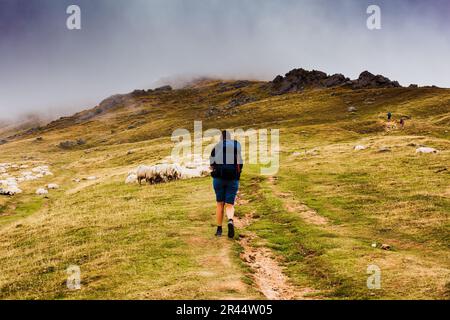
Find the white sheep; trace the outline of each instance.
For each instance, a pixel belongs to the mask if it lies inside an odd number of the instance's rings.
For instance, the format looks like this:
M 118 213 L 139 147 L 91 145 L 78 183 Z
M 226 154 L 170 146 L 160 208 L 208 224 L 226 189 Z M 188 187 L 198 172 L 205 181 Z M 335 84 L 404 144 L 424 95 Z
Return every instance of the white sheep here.
M 39 195 L 44 195 L 48 194 L 48 190 L 43 188 L 39 188 L 36 190 L 36 194 Z
M 361 145 L 356 145 L 354 148 L 355 151 L 359 151 L 364 150 L 368 147 Z
M 20 193 L 22 193 L 22 190 L 16 186 L 9 186 L 5 188 L 0 188 L 0 195 L 7 195 L 11 196 Z
M 425 147 L 421 147 L 417 149 L 416 148 L 416 153 L 438 153 L 438 150 L 434 149 L 435 148 Z
M 142 180 L 146 180 L 147 171 L 150 167 L 148 166 L 142 165 L 138 167 L 136 172 L 137 174 L 137 180 L 140 185 Z
M 126 184 L 130 184 L 138 182 L 137 181 L 137 174 L 133 173 L 132 173 L 128 175 L 125 181 Z
M 50 189 L 58 189 L 59 187 L 59 185 L 54 183 L 51 183 L 47 185 L 47 188 Z
M 178 164 L 170 163 L 163 163 L 152 166 L 141 165 L 135 170 L 130 171 L 124 183 L 133 183 L 137 181 L 140 185 L 143 179 L 150 184 L 164 183 L 181 179 L 187 179 L 206 176 L 210 174 L 209 162 L 205 161 L 199 161 L 196 163 L 191 163 L 190 168 L 183 167 Z

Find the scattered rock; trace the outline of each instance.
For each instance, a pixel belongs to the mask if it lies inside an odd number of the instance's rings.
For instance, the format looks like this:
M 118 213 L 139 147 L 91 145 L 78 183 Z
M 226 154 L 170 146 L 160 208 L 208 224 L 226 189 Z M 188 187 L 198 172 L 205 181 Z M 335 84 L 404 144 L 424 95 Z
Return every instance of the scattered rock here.
M 62 149 L 68 149 L 73 148 L 77 146 L 80 146 L 86 144 L 86 140 L 79 138 L 79 139 L 72 141 L 73 140 L 69 140 L 61 142 L 60 142 L 58 146 Z
M 319 155 L 320 151 L 317 149 L 312 149 L 305 152 L 306 155 L 313 155 L 311 156 Z
M 357 108 L 353 106 L 349 106 L 351 107 L 348 107 L 347 111 L 348 109 L 348 112 L 356 112 L 357 110 Z
M 391 149 L 388 147 L 380 147 L 378 150 L 379 153 L 391 152 Z
M 241 91 L 240 91 L 233 95 L 233 96 L 230 102 L 228 103 L 227 108 L 233 108 L 249 103 L 256 101 L 256 98 L 248 96 Z

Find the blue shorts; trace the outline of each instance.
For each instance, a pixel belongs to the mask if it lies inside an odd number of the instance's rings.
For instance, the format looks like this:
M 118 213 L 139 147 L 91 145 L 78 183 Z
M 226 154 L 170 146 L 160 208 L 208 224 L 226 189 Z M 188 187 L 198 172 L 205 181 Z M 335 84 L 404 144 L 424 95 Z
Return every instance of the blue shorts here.
M 238 191 L 239 185 L 239 180 L 226 180 L 219 178 L 213 178 L 213 184 L 216 196 L 216 201 L 219 202 L 225 202 L 225 203 L 234 205 L 235 199 Z

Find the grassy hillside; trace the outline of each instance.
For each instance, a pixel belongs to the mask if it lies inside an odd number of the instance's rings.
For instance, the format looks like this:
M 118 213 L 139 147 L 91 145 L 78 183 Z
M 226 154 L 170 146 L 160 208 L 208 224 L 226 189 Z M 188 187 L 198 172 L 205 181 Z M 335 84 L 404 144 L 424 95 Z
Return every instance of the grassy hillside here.
M 34 165 L 48 164 L 55 176 L 21 184 L 24 193 L 10 197 L 0 196 L 0 298 L 39 299 L 103 299 L 169 299 L 184 298 L 205 299 L 250 298 L 263 299 L 267 296 L 258 284 L 258 270 L 243 258 L 247 244 L 256 250 L 264 247 L 280 267 L 290 286 L 295 289 L 309 288 L 306 298 L 345 299 L 450 299 L 449 212 L 450 208 L 450 90 L 434 88 L 401 88 L 353 90 L 342 87 L 271 96 L 265 83 L 251 82 L 243 86 L 235 82 L 206 81 L 184 89 L 128 95 L 118 104 L 106 111 L 97 109 L 59 120 L 0 146 L 0 162 Z M 256 165 L 245 167 L 237 210 L 240 226 L 235 241 L 214 238 L 214 196 L 210 177 L 149 186 L 125 185 L 127 171 L 143 163 L 155 163 L 169 155 L 173 146 L 170 136 L 176 128 L 192 130 L 194 120 L 203 120 L 203 128 L 277 128 L 281 130 L 280 171 L 276 177 L 261 176 Z M 70 265 L 81 266 L 82 290 L 71 291 L 66 288 L 66 268 Z M 382 290 L 368 290 L 366 269 L 369 264 L 379 265 L 382 273 Z M 35 189 L 51 182 L 62 186 L 45 197 L 34 195 Z M 408 118 L 404 129 L 386 122 L 385 115 L 390 110 L 396 120 L 403 116 Z M 417 146 L 433 147 L 441 151 L 437 154 L 415 154 Z M 62 149 L 58 143 L 82 138 L 85 143 Z M 367 146 L 366 150 L 354 151 L 353 147 L 360 144 Z M 96 175 L 98 180 L 72 181 Z M 390 246 L 389 250 L 381 250 L 382 243 Z M 379 148 L 389 148 L 389 152 L 380 152 Z M 347 111 L 353 105 L 355 112 Z

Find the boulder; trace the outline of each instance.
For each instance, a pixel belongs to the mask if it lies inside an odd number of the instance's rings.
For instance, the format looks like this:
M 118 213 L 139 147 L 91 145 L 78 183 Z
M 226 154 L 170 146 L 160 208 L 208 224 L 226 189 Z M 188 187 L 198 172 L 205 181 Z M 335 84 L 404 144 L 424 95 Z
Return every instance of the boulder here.
M 380 147 L 378 150 L 379 153 L 391 152 L 391 149 L 388 147 Z

